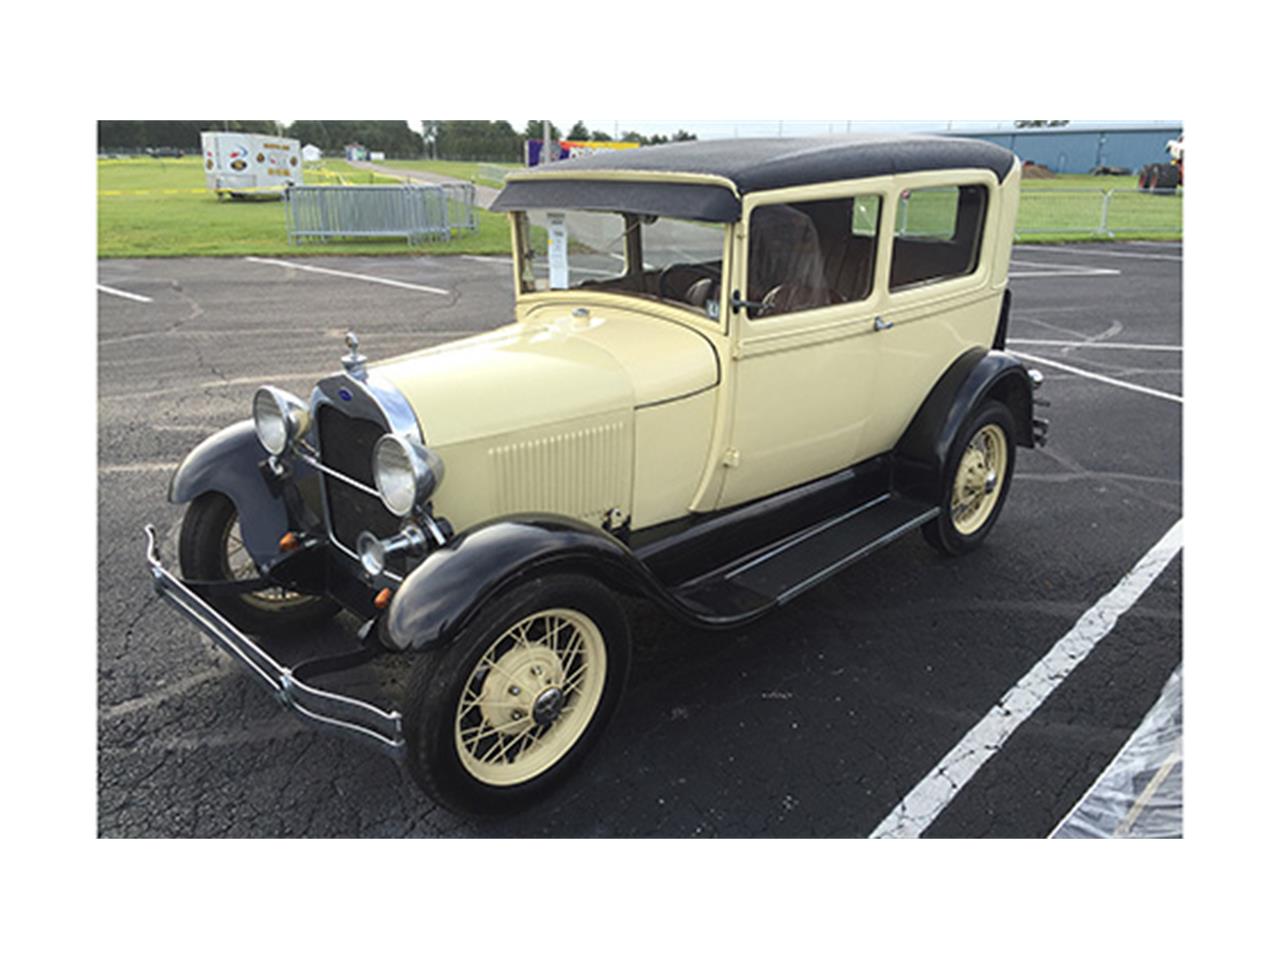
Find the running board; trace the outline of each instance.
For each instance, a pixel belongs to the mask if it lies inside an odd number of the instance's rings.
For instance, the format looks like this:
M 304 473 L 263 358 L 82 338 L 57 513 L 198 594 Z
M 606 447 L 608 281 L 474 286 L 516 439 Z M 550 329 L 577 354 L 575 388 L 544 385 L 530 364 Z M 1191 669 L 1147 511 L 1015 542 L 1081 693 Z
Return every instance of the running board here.
M 699 619 L 725 625 L 751 619 L 786 602 L 837 574 L 877 550 L 936 518 L 940 507 L 887 492 L 847 512 L 823 521 L 680 585 L 672 591 L 674 598 Z

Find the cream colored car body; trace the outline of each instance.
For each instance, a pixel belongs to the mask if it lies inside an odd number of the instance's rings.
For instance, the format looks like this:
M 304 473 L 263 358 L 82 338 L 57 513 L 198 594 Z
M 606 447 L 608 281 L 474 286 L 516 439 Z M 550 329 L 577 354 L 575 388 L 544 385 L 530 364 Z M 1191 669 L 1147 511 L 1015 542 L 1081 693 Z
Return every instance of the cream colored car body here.
M 517 297 L 514 323 L 484 334 L 370 366 L 402 392 L 415 410 L 427 444 L 444 459 L 448 474 L 435 496 L 435 509 L 460 530 L 494 517 L 525 511 L 551 512 L 599 524 L 627 520 L 632 530 L 743 503 L 817 478 L 892 449 L 938 378 L 966 349 L 992 345 L 1005 288 L 1019 197 L 1020 167 L 1016 163 L 1001 183 L 989 170 L 939 170 L 750 193 L 742 197 L 743 218 L 725 228 L 724 272 L 718 321 L 699 309 L 590 290 L 521 293 L 517 213 L 511 215 Z M 882 208 L 873 291 L 864 301 L 751 320 L 729 308 L 729 290 L 746 290 L 750 213 L 760 205 L 878 194 Z M 898 196 L 906 189 L 984 184 L 989 191 L 977 269 L 970 274 L 889 292 L 889 277 Z M 639 174 L 623 172 L 589 175 L 594 179 L 636 180 Z M 651 179 L 691 182 L 693 174 L 647 175 Z

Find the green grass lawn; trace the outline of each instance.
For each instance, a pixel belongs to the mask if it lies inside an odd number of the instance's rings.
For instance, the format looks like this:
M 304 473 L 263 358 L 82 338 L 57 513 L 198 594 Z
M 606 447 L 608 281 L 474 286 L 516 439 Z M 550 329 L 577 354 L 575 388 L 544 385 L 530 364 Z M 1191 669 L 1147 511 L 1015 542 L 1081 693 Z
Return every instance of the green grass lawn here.
M 1059 175 L 1050 179 L 1023 179 L 1018 222 L 1018 242 L 1042 243 L 1105 239 L 1123 240 L 1128 239 L 1170 240 L 1182 238 L 1182 193 L 1146 193 L 1138 191 L 1136 176 Z M 1112 191 L 1106 222 L 1114 237 L 1101 237 L 1091 233 L 1101 224 L 1103 194 Z M 1065 228 L 1070 232 L 1051 232 Z
M 103 258 L 189 256 L 360 254 L 403 254 L 409 251 L 428 253 L 510 254 L 510 235 L 506 216 L 476 209 L 477 231 L 456 236 L 448 241 L 430 241 L 410 246 L 402 239 L 317 242 L 290 245 L 287 239 L 284 204 L 276 200 L 220 200 L 206 190 L 200 157 L 173 160 L 139 159 L 98 161 L 98 255 Z M 356 169 L 342 161 L 327 160 L 318 168 L 304 171 L 305 183 L 394 183 L 399 181 Z
M 509 232 L 505 216 L 476 208 L 477 230 L 445 240 L 409 245 L 403 239 L 287 243 L 284 204 L 273 200 L 249 201 L 220 200 L 206 190 L 199 156 L 173 160 L 145 158 L 98 161 L 98 253 L 102 258 L 123 257 L 355 254 L 454 253 L 508 255 Z M 1117 239 L 1176 239 L 1182 236 L 1182 194 L 1137 193 L 1135 177 L 1096 177 L 1081 175 L 1022 181 L 1018 242 L 1064 242 L 1103 239 L 1090 232 L 1100 221 L 1103 191 L 1112 190 L 1108 222 Z M 399 181 L 353 167 L 341 160 L 327 160 L 304 171 L 305 183 L 393 183 Z M 478 163 L 413 160 L 388 162 L 388 166 L 425 170 L 477 182 Z M 1074 232 L 1048 232 L 1066 227 Z
M 1110 239 L 1176 239 L 1182 235 L 1182 193 L 1146 193 L 1138 191 L 1136 177 L 1097 177 L 1086 175 L 1065 175 L 1049 179 L 1023 180 L 1017 229 L 1019 243 L 1036 243 Z M 906 208 L 907 233 L 914 236 L 948 238 L 955 228 L 956 192 L 952 189 L 914 191 Z M 1106 225 L 1113 236 L 1100 233 L 1105 195 L 1109 192 Z M 900 204 L 898 219 L 900 225 L 904 214 Z
M 389 160 L 381 163 L 384 167 L 433 173 L 500 189 L 503 183 L 491 179 L 480 177 L 479 172 L 481 167 L 494 167 L 512 170 L 523 169 L 517 164 L 484 163 L 474 162 L 426 160 L 417 159 L 413 160 Z

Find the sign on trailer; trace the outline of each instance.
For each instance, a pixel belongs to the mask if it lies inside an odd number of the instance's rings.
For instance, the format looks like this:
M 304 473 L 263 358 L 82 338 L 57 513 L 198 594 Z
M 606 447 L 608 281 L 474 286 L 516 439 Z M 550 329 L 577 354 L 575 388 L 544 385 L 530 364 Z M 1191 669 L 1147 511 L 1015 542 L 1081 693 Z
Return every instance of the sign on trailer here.
M 302 182 L 301 149 L 298 140 L 269 135 L 216 131 L 201 132 L 201 138 L 207 188 L 215 193 L 234 196 L 279 191 Z

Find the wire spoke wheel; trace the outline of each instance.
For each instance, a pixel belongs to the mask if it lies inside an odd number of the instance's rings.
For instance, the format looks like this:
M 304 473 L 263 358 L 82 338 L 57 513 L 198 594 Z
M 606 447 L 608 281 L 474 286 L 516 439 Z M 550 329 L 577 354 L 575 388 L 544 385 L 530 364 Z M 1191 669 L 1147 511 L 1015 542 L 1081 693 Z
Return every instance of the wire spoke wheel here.
M 954 527 L 962 535 L 971 535 L 983 527 L 999 501 L 1007 470 L 1008 456 L 1008 439 L 998 425 L 989 423 L 980 428 L 971 439 L 961 458 L 953 484 L 951 502 L 951 516 Z
M 513 786 L 535 778 L 563 759 L 583 735 L 599 705 L 604 690 L 607 666 L 606 647 L 602 632 L 593 620 L 577 610 L 559 608 L 544 610 L 525 617 L 501 634 L 480 656 L 462 689 L 455 715 L 454 744 L 464 769 L 480 782 L 493 786 Z
M 237 514 L 233 512 L 229 516 L 223 538 L 223 562 L 224 576 L 230 580 L 246 580 L 256 578 L 259 574 L 256 564 L 244 544 Z M 304 605 L 312 598 L 280 587 L 272 587 L 241 595 L 241 599 L 246 603 L 264 610 L 279 610 Z

